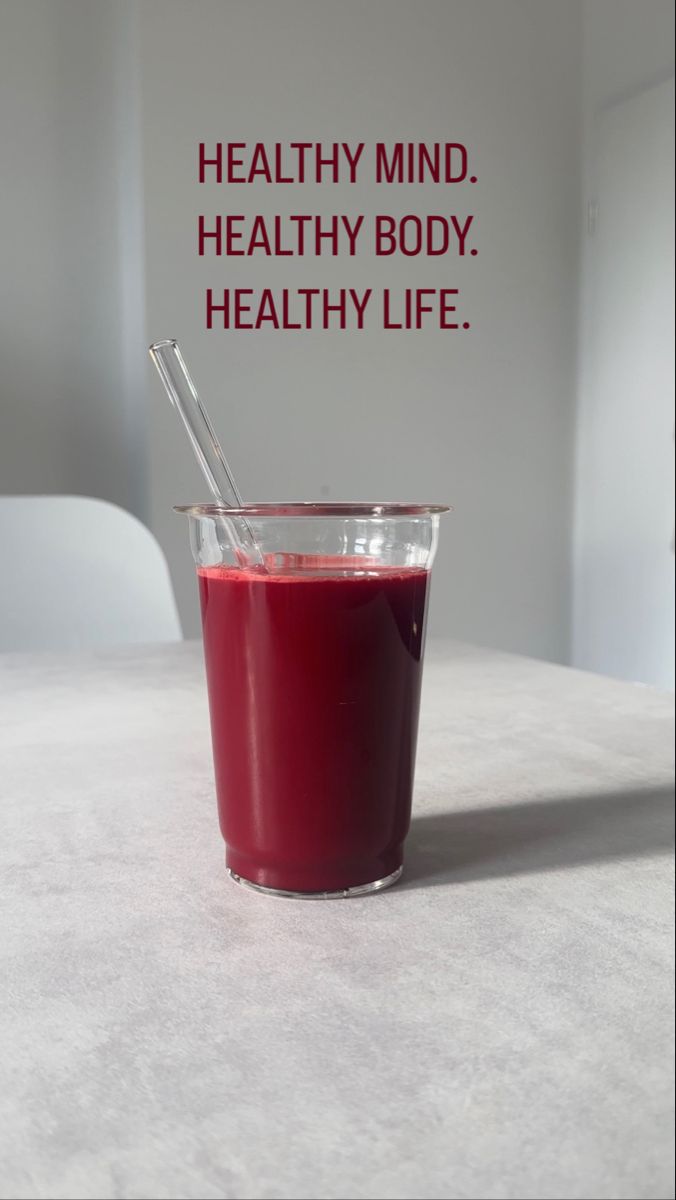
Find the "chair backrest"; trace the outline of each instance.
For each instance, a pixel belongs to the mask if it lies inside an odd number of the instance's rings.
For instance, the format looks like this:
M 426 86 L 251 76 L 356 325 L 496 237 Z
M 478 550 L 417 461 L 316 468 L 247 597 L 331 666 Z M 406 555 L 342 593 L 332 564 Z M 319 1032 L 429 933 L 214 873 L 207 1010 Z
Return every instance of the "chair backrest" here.
M 145 526 L 125 510 L 102 500 L 75 496 L 0 496 L 0 651 L 78 649 L 120 644 L 181 640 L 181 629 L 167 564 L 159 544 Z

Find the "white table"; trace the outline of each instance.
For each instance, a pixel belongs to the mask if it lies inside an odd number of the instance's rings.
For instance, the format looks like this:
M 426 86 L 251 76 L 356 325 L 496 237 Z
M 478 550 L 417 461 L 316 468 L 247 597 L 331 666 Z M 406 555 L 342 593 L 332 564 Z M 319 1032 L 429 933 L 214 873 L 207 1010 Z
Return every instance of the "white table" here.
M 215 817 L 201 651 L 196 643 L 68 657 L 0 658 L 0 753 L 2 906 L 0 1120 L 0 1193 L 3 1197 L 146 1198 L 465 1197 L 658 1198 L 672 1196 L 670 1031 L 672 700 L 665 694 L 516 657 L 449 644 L 428 647 L 413 827 L 405 882 L 379 896 L 321 903 L 269 899 L 228 882 Z

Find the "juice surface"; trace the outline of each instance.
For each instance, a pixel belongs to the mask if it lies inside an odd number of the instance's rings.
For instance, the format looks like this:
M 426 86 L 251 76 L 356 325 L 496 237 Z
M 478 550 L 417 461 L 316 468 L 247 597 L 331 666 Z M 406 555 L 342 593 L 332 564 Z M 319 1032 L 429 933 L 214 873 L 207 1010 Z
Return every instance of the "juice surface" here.
M 296 891 L 330 891 L 375 881 L 401 866 L 403 842 L 409 825 L 419 707 L 428 572 L 412 568 L 369 568 L 366 574 L 340 574 L 340 559 L 334 572 L 309 572 L 290 563 L 283 572 L 266 574 L 226 567 L 198 568 L 220 824 L 226 842 L 228 867 L 244 878 L 266 886 Z

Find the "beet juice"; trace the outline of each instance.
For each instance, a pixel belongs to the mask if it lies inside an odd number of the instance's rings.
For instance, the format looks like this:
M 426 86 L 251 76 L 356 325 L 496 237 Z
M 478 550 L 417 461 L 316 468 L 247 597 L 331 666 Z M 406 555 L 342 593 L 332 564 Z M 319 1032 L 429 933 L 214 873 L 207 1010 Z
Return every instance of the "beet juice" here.
M 404 840 L 409 826 L 421 682 L 428 569 L 380 566 L 358 572 L 344 557 L 314 562 L 314 569 L 290 555 L 285 566 L 270 573 L 227 566 L 198 567 L 219 815 L 228 868 L 235 877 L 262 887 L 299 893 L 337 892 L 386 879 L 401 868 Z

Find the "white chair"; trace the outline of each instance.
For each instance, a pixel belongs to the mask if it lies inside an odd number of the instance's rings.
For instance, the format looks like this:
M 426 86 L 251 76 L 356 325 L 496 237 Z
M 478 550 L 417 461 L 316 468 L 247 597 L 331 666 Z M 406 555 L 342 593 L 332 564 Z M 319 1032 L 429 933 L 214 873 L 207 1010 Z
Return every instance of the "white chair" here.
M 91 648 L 123 644 L 181 640 L 181 629 L 167 564 L 161 548 L 149 530 L 131 514 L 108 502 L 87 497 L 55 496 L 0 496 L 0 651 L 63 650 Z

